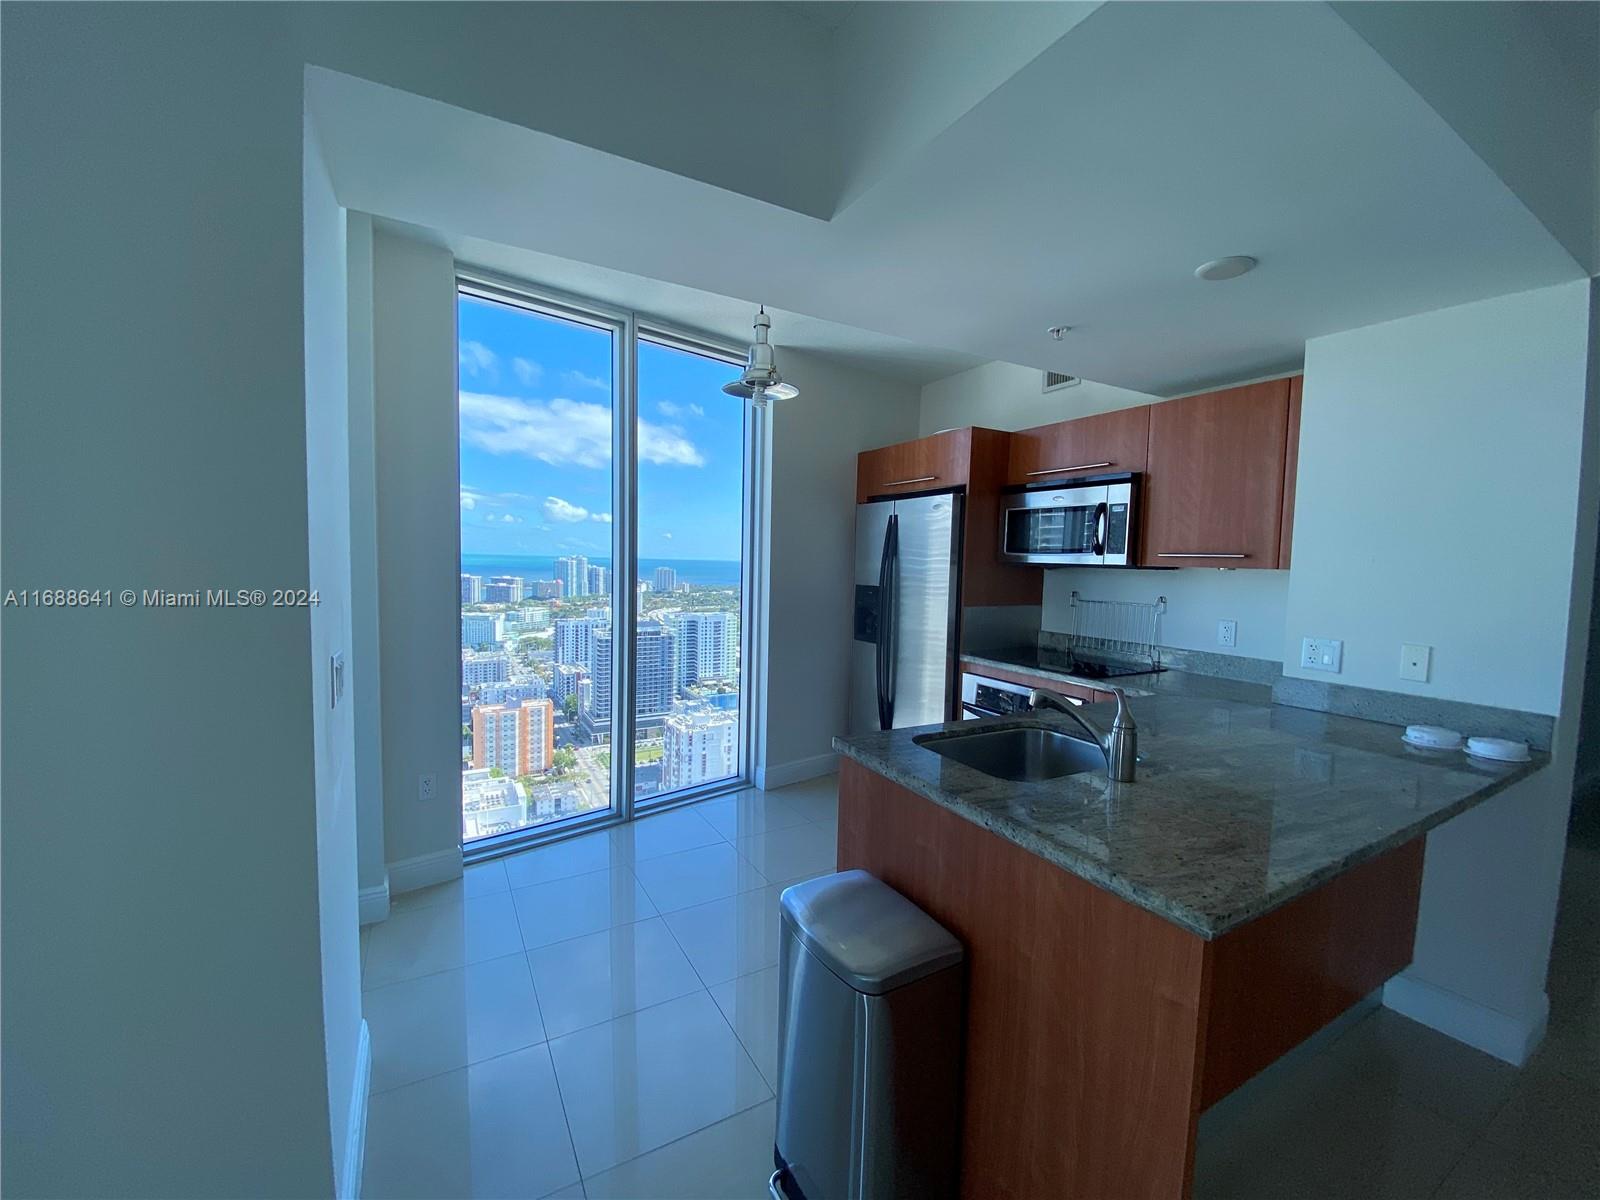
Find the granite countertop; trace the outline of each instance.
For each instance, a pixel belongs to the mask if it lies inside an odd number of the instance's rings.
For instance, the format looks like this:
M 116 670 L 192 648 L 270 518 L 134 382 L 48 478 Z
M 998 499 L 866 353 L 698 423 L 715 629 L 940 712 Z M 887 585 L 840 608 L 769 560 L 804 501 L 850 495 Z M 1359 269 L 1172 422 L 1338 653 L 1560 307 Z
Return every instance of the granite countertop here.
M 1117 785 L 1099 771 L 1034 783 L 1002 780 L 954 762 L 916 743 L 926 735 L 1045 724 L 1082 736 L 1076 724 L 1054 712 L 835 737 L 834 748 L 871 770 L 1069 871 L 1206 938 L 1214 938 L 1281 905 L 1356 865 L 1394 848 L 1541 769 L 1550 759 L 1539 752 L 1524 764 L 1483 764 L 1459 751 L 1419 751 L 1403 744 L 1397 726 L 1204 694 L 1203 685 L 1165 682 L 1166 671 L 1156 693 L 1130 698 L 1140 737 L 1137 782 Z M 1083 709 L 1096 724 L 1108 725 L 1114 706 L 1104 702 Z

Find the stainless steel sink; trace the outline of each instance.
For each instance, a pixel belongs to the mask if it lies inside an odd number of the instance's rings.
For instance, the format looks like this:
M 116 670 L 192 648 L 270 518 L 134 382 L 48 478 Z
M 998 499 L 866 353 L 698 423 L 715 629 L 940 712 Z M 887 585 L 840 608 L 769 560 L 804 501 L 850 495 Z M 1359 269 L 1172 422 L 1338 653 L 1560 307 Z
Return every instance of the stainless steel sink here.
M 913 741 L 926 749 L 991 776 L 1012 781 L 1040 781 L 1068 775 L 1105 769 L 1105 758 L 1098 745 L 1055 730 L 1041 727 L 1011 727 L 920 735 Z

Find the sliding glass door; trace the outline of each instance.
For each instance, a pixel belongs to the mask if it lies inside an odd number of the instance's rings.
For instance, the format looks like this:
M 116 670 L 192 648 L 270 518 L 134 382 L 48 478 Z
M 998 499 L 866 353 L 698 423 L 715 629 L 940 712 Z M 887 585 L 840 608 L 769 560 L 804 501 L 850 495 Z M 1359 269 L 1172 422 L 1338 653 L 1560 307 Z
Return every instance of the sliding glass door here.
M 458 300 L 460 483 L 462 841 L 483 851 L 631 817 L 637 805 L 666 804 L 744 780 L 748 759 L 748 562 L 753 531 L 754 410 L 719 389 L 738 374 L 738 362 L 727 348 L 660 331 L 641 333 L 635 316 L 477 276 L 462 278 Z

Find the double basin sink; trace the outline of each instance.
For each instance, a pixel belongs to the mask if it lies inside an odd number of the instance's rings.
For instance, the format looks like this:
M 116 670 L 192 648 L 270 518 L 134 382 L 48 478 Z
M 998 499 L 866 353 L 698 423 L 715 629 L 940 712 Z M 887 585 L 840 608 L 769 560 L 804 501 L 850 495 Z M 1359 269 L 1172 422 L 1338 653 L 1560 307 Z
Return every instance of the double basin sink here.
M 988 775 L 1011 781 L 1036 782 L 1079 773 L 1105 770 L 1105 757 L 1098 744 L 1042 726 L 1016 726 L 932 733 L 914 737 L 913 741 L 923 748 Z

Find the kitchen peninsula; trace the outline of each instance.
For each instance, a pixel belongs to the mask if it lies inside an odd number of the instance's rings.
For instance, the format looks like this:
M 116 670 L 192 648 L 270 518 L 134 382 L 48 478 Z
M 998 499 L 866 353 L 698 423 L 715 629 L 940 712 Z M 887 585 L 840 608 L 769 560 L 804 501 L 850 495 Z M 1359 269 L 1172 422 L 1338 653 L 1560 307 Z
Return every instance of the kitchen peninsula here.
M 924 743 L 934 738 L 1043 722 L 1071 735 L 1073 723 L 1047 714 L 835 738 L 841 755 L 838 867 L 870 870 L 924 908 L 966 943 L 969 959 L 961 1194 L 967 1197 L 1187 1197 L 1199 1114 L 1376 989 L 1411 961 L 1426 832 L 1543 767 L 1545 755 L 1514 765 L 1478 763 L 1457 752 L 1413 751 L 1390 726 L 1236 698 L 1239 689 L 1175 688 L 1171 682 L 1134 702 L 1140 741 L 1138 779 L 1118 785 L 1098 770 L 1030 783 L 1002 780 L 934 753 Z M 1084 710 L 1106 725 L 1109 705 Z

